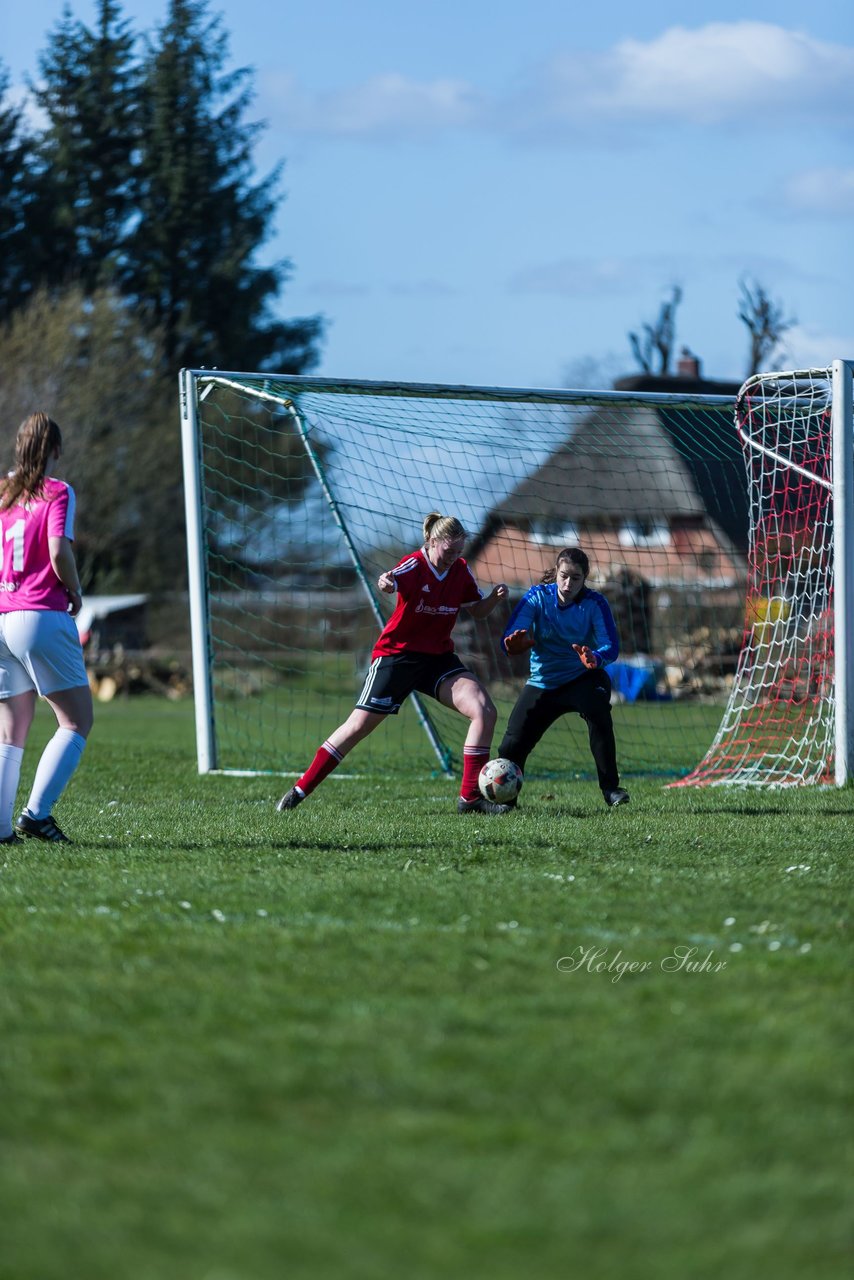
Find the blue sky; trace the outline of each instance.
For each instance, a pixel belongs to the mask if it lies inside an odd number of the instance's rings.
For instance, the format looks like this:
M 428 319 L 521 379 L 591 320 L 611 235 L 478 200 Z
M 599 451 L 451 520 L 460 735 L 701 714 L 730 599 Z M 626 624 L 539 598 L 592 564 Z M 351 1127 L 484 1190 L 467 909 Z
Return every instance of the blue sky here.
M 796 320 L 776 366 L 801 367 L 854 355 L 854 133 L 854 7 L 845 0 L 739 0 L 572 5 L 554 0 L 499 5 L 493 0 L 322 0 L 274 6 L 267 0 L 227 0 L 214 6 L 230 35 L 233 63 L 255 69 L 255 115 L 270 125 L 256 153 L 262 172 L 284 159 L 284 200 L 267 254 L 292 258 L 295 271 L 281 303 L 284 315 L 324 314 L 330 321 L 319 372 L 325 376 L 510 386 L 556 386 L 604 381 L 633 369 L 626 333 L 653 319 L 673 284 L 683 287 L 676 340 L 699 354 L 710 377 L 741 378 L 746 364 L 748 334 L 737 316 L 738 281 L 745 274 L 761 282 Z M 17 86 L 37 71 L 37 55 L 62 11 L 62 0 L 30 0 L 0 18 L 0 54 Z M 123 10 L 138 31 L 151 31 L 166 15 L 166 0 L 130 0 Z M 92 22 L 93 0 L 71 0 L 74 16 Z

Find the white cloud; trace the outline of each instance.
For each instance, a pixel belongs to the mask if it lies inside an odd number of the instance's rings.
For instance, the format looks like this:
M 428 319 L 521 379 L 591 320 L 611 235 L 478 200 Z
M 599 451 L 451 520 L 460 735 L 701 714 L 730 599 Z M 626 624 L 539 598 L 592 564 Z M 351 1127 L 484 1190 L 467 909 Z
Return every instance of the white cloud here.
M 778 366 L 782 368 L 823 368 L 829 366 L 834 359 L 845 359 L 854 360 L 854 332 L 850 332 L 846 335 L 824 331 L 812 327 L 796 325 L 785 334 L 784 343 L 785 361 Z
M 369 296 L 372 291 L 371 285 L 361 282 L 339 280 L 327 278 L 312 280 L 306 285 L 305 290 L 309 295 L 321 295 L 334 298 L 361 298 Z
M 803 283 L 820 286 L 827 284 L 827 273 L 804 267 L 792 253 L 784 257 L 770 254 L 745 246 L 740 251 L 713 255 L 707 259 L 695 259 L 696 264 L 712 270 L 719 274 L 723 272 L 731 276 L 734 282 L 742 280 L 761 283 L 768 289 L 775 281 Z M 695 265 L 689 261 L 688 266 Z M 685 262 L 684 254 L 681 261 Z
M 637 260 L 610 257 L 597 260 L 567 258 L 528 266 L 515 273 L 508 282 L 508 290 L 513 293 L 549 293 L 564 296 L 586 297 L 627 293 L 637 287 L 648 272 Z
M 761 280 L 804 276 L 785 259 L 747 251 L 742 253 L 710 254 L 682 249 L 672 253 L 645 252 L 594 259 L 570 257 L 531 263 L 517 270 L 508 280 L 507 287 L 511 293 L 541 293 L 581 297 L 627 294 L 643 290 L 650 290 L 650 305 L 658 306 L 677 284 L 683 287 L 688 298 L 702 280 L 711 273 L 718 278 L 723 272 L 735 282 L 744 275 Z
M 411 281 L 404 281 L 395 283 L 390 286 L 390 292 L 394 295 L 404 297 L 427 298 L 438 298 L 454 296 L 458 291 L 446 283 L 434 278 Z
M 605 54 L 583 61 L 576 55 L 555 60 L 549 80 L 554 93 L 551 105 L 558 115 L 563 107 L 570 122 L 579 110 L 607 120 L 657 119 L 705 124 L 736 123 L 748 127 L 760 119 L 779 123 L 805 111 L 830 116 L 850 116 L 854 97 L 854 50 L 769 24 L 746 21 L 734 23 L 712 23 L 694 30 L 674 26 L 647 43 L 630 38 Z
M 263 83 L 265 106 L 275 126 L 296 133 L 344 138 L 389 139 L 425 136 L 451 130 L 469 129 L 504 137 L 557 141 L 604 135 L 617 144 L 638 127 L 673 125 L 788 128 L 819 123 L 841 126 L 854 118 L 854 47 L 820 40 L 767 22 L 711 23 L 698 28 L 672 27 L 650 40 L 625 39 L 603 53 L 569 50 L 524 73 L 515 87 L 493 97 L 462 78 L 416 81 L 395 70 L 348 87 L 312 94 L 288 75 L 268 76 Z
M 854 215 L 854 168 L 836 168 L 808 168 L 791 176 L 784 185 L 781 195 L 782 205 L 786 211 L 801 214 L 837 217 L 844 217 Z
M 328 135 L 342 138 L 362 137 L 390 139 L 465 127 L 475 122 L 480 109 L 478 92 L 470 85 L 460 80 L 441 79 L 421 84 L 396 72 L 390 72 L 353 86 L 312 95 L 299 87 L 291 75 L 266 76 L 263 86 L 267 108 L 275 112 L 275 125 L 298 133 Z

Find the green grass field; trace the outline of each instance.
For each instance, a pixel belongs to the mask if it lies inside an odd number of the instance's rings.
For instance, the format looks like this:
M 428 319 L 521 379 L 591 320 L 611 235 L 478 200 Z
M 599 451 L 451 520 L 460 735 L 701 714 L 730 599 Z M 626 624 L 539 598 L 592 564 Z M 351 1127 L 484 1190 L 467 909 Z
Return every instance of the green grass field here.
M 57 814 L 76 845 L 12 847 L 0 858 L 0 1207 L 0 1274 L 7 1280 L 313 1280 L 390 1277 L 590 1277 L 595 1280 L 842 1280 L 851 1265 L 851 950 L 848 925 L 854 792 L 665 791 L 657 781 L 631 781 L 632 806 L 607 812 L 590 781 L 528 781 L 519 812 L 502 820 L 456 816 L 451 782 L 330 781 L 295 813 L 276 815 L 279 780 L 196 776 L 191 705 L 143 700 L 101 707 L 89 751 Z M 50 722 L 40 714 L 26 761 L 31 771 Z

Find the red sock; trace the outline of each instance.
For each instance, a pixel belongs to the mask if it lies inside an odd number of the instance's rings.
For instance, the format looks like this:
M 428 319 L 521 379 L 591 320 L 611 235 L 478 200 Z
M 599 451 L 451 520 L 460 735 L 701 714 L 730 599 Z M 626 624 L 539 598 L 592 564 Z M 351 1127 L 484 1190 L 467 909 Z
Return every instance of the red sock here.
M 310 766 L 295 784 L 298 790 L 305 796 L 309 795 L 340 763 L 343 758 L 339 752 L 328 742 L 324 742 L 318 750 Z
M 463 771 L 460 794 L 462 799 L 469 801 L 477 799 L 480 795 L 478 784 L 478 777 L 483 766 L 489 759 L 490 747 L 472 746 L 465 746 L 463 753 Z

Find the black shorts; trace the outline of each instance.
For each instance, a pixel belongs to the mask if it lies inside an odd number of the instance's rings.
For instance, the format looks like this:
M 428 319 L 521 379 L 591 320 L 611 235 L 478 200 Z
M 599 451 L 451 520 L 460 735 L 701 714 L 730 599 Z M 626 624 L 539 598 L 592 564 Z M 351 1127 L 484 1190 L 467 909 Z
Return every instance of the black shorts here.
M 433 654 L 408 652 L 403 654 L 377 657 L 372 661 L 364 685 L 356 703 L 356 707 L 377 714 L 397 714 L 406 697 L 415 692 L 437 698 L 440 684 L 450 676 L 465 673 L 475 678 L 455 653 Z

